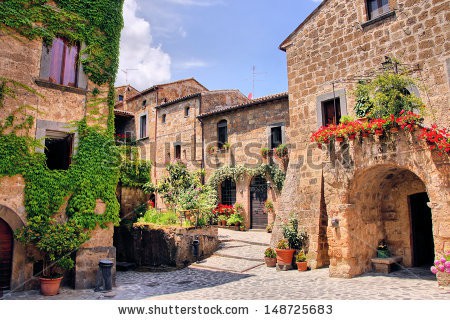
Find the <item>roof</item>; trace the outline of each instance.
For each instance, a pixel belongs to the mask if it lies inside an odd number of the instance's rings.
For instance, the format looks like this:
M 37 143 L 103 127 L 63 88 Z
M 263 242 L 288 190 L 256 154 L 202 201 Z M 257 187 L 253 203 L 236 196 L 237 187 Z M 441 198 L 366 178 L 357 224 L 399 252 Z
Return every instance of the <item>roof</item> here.
M 294 36 L 310 21 L 321 9 L 329 0 L 323 0 L 321 4 L 307 17 L 305 19 L 279 46 L 279 50 L 286 51 L 287 46 L 288 48 L 289 43 L 293 37 Z
M 162 104 L 155 107 L 157 109 L 163 108 L 170 105 L 180 102 L 188 100 L 193 98 L 200 97 L 201 95 L 201 93 L 195 93 L 190 95 L 189 95 L 176 99 L 172 100 Z
M 164 103 L 155 107 L 156 109 L 160 109 L 174 104 L 194 98 L 199 97 L 206 95 L 211 95 L 219 93 L 229 93 L 233 92 L 234 93 L 238 93 L 243 94 L 237 89 L 231 89 L 225 90 L 227 89 L 223 90 L 217 90 L 202 92 L 196 93 L 175 99 Z
M 116 109 L 114 109 L 114 114 L 117 115 L 123 116 L 134 117 L 134 114 L 132 112 Z
M 183 79 L 167 83 L 159 84 L 153 86 L 146 89 L 142 91 L 138 94 L 126 100 L 129 101 L 134 100 L 134 99 L 142 96 L 146 94 L 156 90 L 162 87 L 179 83 L 190 81 L 194 81 L 203 88 L 204 88 L 205 91 L 208 91 L 208 89 L 200 83 L 194 78 L 193 77 L 191 78 Z
M 201 114 L 202 115 L 197 116 L 197 118 L 201 119 L 220 114 L 237 110 L 254 106 L 261 105 L 265 103 L 286 99 L 288 98 L 288 92 L 282 92 L 284 93 L 280 93 L 263 97 L 256 99 L 250 101 L 250 102 L 242 104 L 231 106 L 225 106 L 217 108 L 209 112 Z

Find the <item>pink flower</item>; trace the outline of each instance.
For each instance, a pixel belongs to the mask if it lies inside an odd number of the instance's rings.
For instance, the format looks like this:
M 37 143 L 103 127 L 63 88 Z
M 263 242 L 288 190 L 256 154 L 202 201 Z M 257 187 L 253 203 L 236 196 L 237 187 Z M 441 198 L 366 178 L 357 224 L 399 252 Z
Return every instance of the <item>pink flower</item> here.
M 439 260 L 443 263 L 447 262 L 445 261 L 447 260 L 443 257 Z
M 446 273 L 450 273 L 450 268 L 446 269 L 445 270 Z
M 444 265 L 440 265 L 436 268 L 440 271 L 443 272 L 445 271 L 445 269 Z
M 441 263 L 441 261 L 440 260 L 436 260 L 435 259 L 434 264 L 436 267 L 440 265 Z
M 446 268 L 450 269 L 450 261 L 448 261 L 444 263 L 445 268 Z
M 433 274 L 437 274 L 438 271 L 436 267 L 434 266 L 433 265 L 430 269 Z

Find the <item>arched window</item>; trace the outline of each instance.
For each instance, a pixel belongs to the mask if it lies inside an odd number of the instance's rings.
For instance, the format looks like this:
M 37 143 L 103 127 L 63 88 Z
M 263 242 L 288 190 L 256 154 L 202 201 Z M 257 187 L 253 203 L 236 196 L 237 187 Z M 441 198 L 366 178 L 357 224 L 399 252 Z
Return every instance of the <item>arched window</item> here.
M 162 117 L 162 122 L 163 124 L 166 123 L 166 114 L 163 114 Z
M 218 146 L 220 149 L 223 148 L 223 145 L 228 142 L 228 134 L 227 121 L 225 120 L 221 120 L 217 125 L 218 142 Z
M 234 205 L 236 202 L 236 186 L 235 182 L 231 179 L 227 179 L 222 182 L 221 187 L 221 203 L 227 205 Z
M 190 107 L 188 106 L 186 107 L 185 108 L 185 117 L 189 117 L 190 115 Z

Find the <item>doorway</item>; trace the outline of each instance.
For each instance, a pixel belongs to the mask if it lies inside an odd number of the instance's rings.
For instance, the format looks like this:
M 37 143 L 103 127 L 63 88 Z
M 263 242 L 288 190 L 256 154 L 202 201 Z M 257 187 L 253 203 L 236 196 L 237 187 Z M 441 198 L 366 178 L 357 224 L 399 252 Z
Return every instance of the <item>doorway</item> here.
M 264 212 L 264 208 L 265 202 L 268 198 L 267 193 L 267 182 L 265 178 L 261 176 L 257 176 L 252 179 L 250 187 L 250 199 L 251 221 L 251 229 L 265 229 L 268 223 L 268 215 Z
M 0 218 L 0 291 L 10 289 L 11 276 L 12 268 L 13 246 L 13 232 L 9 226 L 4 220 Z
M 426 205 L 429 200 L 427 192 L 414 194 L 409 196 L 409 204 L 411 216 L 412 239 L 413 255 L 413 264 L 415 267 L 430 266 L 433 264 L 434 256 L 434 244 L 432 228 L 432 220 L 431 209 Z

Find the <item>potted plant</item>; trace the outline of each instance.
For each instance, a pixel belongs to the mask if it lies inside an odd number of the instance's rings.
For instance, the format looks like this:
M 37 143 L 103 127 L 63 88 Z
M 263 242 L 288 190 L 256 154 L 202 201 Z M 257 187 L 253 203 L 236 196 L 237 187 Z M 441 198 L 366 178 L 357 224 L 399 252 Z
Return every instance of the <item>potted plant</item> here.
M 277 158 L 284 161 L 285 160 L 287 160 L 288 156 L 288 149 L 286 144 L 280 144 L 279 146 L 275 148 L 275 154 Z
M 223 215 L 219 215 L 218 217 L 219 225 L 222 226 L 226 226 L 227 222 L 227 218 L 228 220 L 227 216 L 222 214 Z
M 260 152 L 262 157 L 265 159 L 267 159 L 269 155 L 270 151 L 270 149 L 265 147 L 263 147 Z
M 56 223 L 56 221 L 49 219 L 47 220 L 40 216 L 30 218 L 27 226 L 17 231 L 16 237 L 21 243 L 33 245 L 39 252 L 43 260 L 43 269 L 42 274 L 39 279 L 41 286 L 41 294 L 48 296 L 52 296 L 58 294 L 62 278 L 65 270 L 71 270 L 74 266 L 74 262 L 70 255 L 82 245 L 89 237 L 84 231 L 82 227 L 71 221 L 64 223 Z
M 234 213 L 236 214 L 231 214 L 229 218 L 227 220 L 227 225 L 230 226 L 235 226 L 235 229 L 238 230 L 239 230 L 239 226 L 243 223 L 243 218 L 240 214 Z
M 440 259 L 435 260 L 434 262 L 434 266 L 431 267 L 431 272 L 437 276 L 439 285 L 445 287 L 450 286 L 450 250 L 447 250 Z
M 275 251 L 276 251 L 276 255 L 277 263 L 280 265 L 290 265 L 292 264 L 293 256 L 295 252 L 295 249 L 291 249 L 289 246 L 288 240 L 284 239 L 281 239 L 277 244 Z
M 273 227 L 273 223 L 271 223 L 267 225 L 266 228 L 267 233 L 272 233 Z
M 209 145 L 206 150 L 209 155 L 212 155 L 216 153 L 217 151 L 217 147 L 213 145 Z
M 390 257 L 390 253 L 389 251 L 386 243 L 385 240 L 383 240 L 379 242 L 377 249 L 377 257 L 380 258 L 386 258 Z
M 240 231 L 246 231 L 246 229 L 244 225 L 240 225 Z
M 296 262 L 298 271 L 305 271 L 307 270 L 307 266 L 306 255 L 305 256 L 304 250 L 300 250 L 300 251 L 296 256 Z
M 264 210 L 263 210 L 265 214 L 273 214 L 274 212 L 274 205 L 272 201 L 270 200 L 266 200 L 264 203 Z
M 264 253 L 266 266 L 269 267 L 275 267 L 277 262 L 276 255 L 277 257 L 275 250 L 269 247 L 269 248 L 266 249 Z
M 230 149 L 230 145 L 231 146 L 229 142 L 226 142 L 222 144 L 221 150 L 226 151 L 228 151 Z

